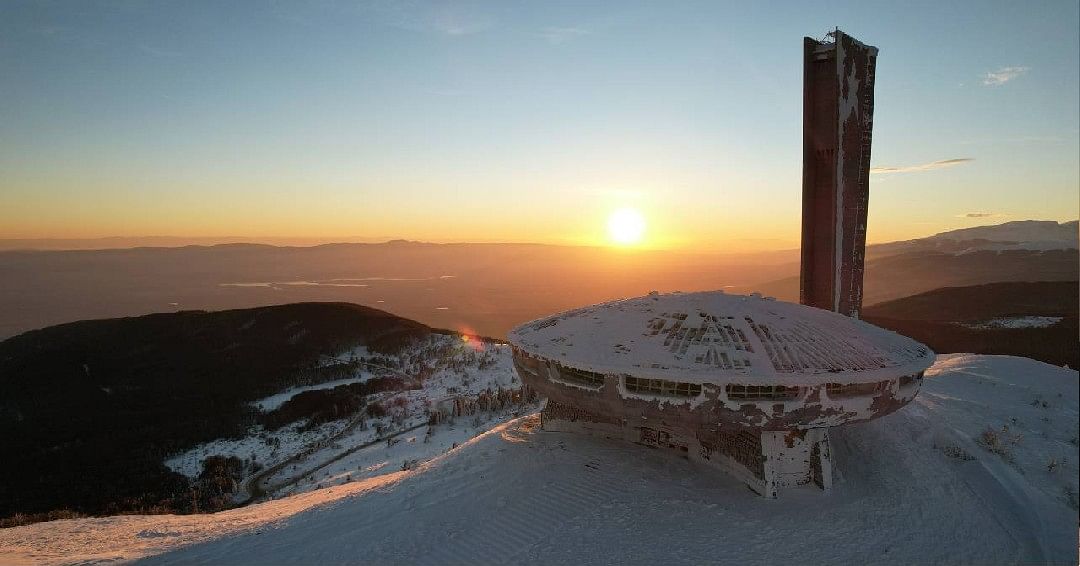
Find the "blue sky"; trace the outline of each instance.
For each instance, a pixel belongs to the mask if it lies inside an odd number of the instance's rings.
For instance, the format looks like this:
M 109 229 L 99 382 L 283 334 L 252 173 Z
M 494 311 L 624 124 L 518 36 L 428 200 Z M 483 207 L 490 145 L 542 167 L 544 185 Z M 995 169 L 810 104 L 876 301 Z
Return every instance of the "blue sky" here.
M 446 240 L 594 242 L 610 209 L 637 206 L 648 219 L 651 245 L 719 249 L 797 244 L 801 172 L 801 37 L 821 36 L 836 26 L 879 49 L 873 166 L 901 169 L 872 179 L 870 240 L 881 241 L 919 236 L 946 229 L 1027 218 L 1076 219 L 1080 205 L 1080 115 L 1078 2 L 842 2 L 824 6 L 791 2 L 536 2 L 5 2 L 0 10 L 0 237 L 85 237 L 115 235 L 369 236 Z M 965 160 L 949 166 L 928 165 L 942 160 Z

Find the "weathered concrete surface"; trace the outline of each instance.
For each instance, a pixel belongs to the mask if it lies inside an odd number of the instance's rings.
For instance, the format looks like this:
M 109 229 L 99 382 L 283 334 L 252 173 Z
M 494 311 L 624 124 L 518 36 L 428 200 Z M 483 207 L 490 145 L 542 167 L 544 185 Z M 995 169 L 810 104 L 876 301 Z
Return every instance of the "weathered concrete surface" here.
M 796 388 L 797 394 L 790 398 L 731 399 L 726 386 L 706 383 L 701 385 L 701 394 L 694 397 L 642 395 L 628 391 L 623 385 L 623 375 L 602 375 L 602 386 L 577 385 L 563 377 L 564 368 L 557 363 L 536 358 L 520 351 L 515 353 L 515 365 L 523 381 L 540 396 L 596 414 L 623 420 L 667 421 L 680 423 L 687 429 L 740 428 L 776 431 L 827 427 L 868 420 L 888 414 L 900 408 L 915 398 L 922 380 L 920 375 L 900 377 L 869 385 L 870 392 L 843 396 L 829 395 L 829 384 Z
M 865 45 L 837 30 L 831 43 L 804 37 L 804 126 L 801 303 L 858 318 L 861 310 L 874 102 L 874 89 L 877 48 Z

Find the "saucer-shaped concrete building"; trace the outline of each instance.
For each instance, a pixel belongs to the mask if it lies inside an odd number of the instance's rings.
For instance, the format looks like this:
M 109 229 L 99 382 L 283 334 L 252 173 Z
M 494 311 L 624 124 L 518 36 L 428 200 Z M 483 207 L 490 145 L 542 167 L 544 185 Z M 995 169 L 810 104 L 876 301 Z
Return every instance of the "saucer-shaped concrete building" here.
M 853 318 L 825 310 L 753 296 L 700 292 L 659 294 L 589 306 L 526 323 L 510 332 L 516 369 L 525 383 L 549 400 L 542 414 L 544 430 L 589 432 L 671 449 L 728 471 L 766 497 L 775 497 L 780 487 L 813 483 L 827 489 L 832 482 L 828 427 L 872 419 L 893 412 L 915 398 L 924 371 L 933 362 L 933 352 L 913 340 Z
M 516 369 L 524 382 L 549 400 L 541 414 L 544 430 L 592 432 L 674 450 L 729 471 L 765 497 L 776 497 L 778 488 L 805 484 L 832 487 L 832 466 L 828 427 L 877 418 L 901 408 L 917 395 L 924 371 L 935 359 L 929 348 L 910 339 L 858 320 L 862 304 L 877 47 L 865 45 L 837 29 L 821 40 L 804 38 L 804 84 L 802 242 L 799 304 L 716 292 L 656 294 L 586 307 L 527 323 L 510 332 Z

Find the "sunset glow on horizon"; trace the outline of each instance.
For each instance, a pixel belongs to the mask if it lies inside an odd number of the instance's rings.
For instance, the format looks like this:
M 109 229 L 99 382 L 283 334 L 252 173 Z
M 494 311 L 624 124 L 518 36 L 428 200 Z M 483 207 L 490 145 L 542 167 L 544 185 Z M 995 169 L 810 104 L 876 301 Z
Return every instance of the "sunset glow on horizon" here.
M 231 5 L 87 2 L 74 11 L 64 3 L 9 2 L 0 7 L 0 93 L 0 239 L 89 238 L 161 236 L 307 242 L 414 240 L 437 242 L 512 242 L 728 252 L 798 248 L 802 172 L 801 36 L 840 26 L 880 46 L 874 122 L 868 242 L 914 239 L 947 230 L 1023 219 L 1072 220 L 1079 216 L 1077 155 L 1080 151 L 1077 4 L 1064 2 L 1033 11 L 1008 2 L 976 11 L 959 5 L 937 6 L 932 26 L 919 11 L 892 4 L 791 5 L 779 11 L 755 4 L 664 5 L 645 3 L 532 7 L 485 1 L 469 4 L 319 4 Z M 636 236 L 608 227 L 610 211 L 623 206 L 643 212 L 649 227 Z M 999 41 L 1018 25 L 1029 31 L 1023 43 Z M 941 49 L 942 30 L 953 30 L 947 48 Z

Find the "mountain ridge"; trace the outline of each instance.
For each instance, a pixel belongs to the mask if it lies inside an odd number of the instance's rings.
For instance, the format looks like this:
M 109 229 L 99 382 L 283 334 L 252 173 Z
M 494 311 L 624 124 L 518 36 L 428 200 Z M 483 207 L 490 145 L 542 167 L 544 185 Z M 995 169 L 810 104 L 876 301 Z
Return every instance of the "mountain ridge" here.
M 343 303 L 305 303 L 211 312 L 189 311 L 69 323 L 32 331 L 0 342 L 0 444 L 18 465 L 0 467 L 0 518 L 16 513 L 31 514 L 63 509 L 86 513 L 156 510 L 190 511 L 192 505 L 210 505 L 208 492 L 163 466 L 165 456 L 209 440 L 241 434 L 259 418 L 248 403 L 291 386 L 337 379 L 354 370 L 349 362 L 323 367 L 320 358 L 360 344 L 373 352 L 389 352 L 418 337 L 441 331 L 373 308 Z

